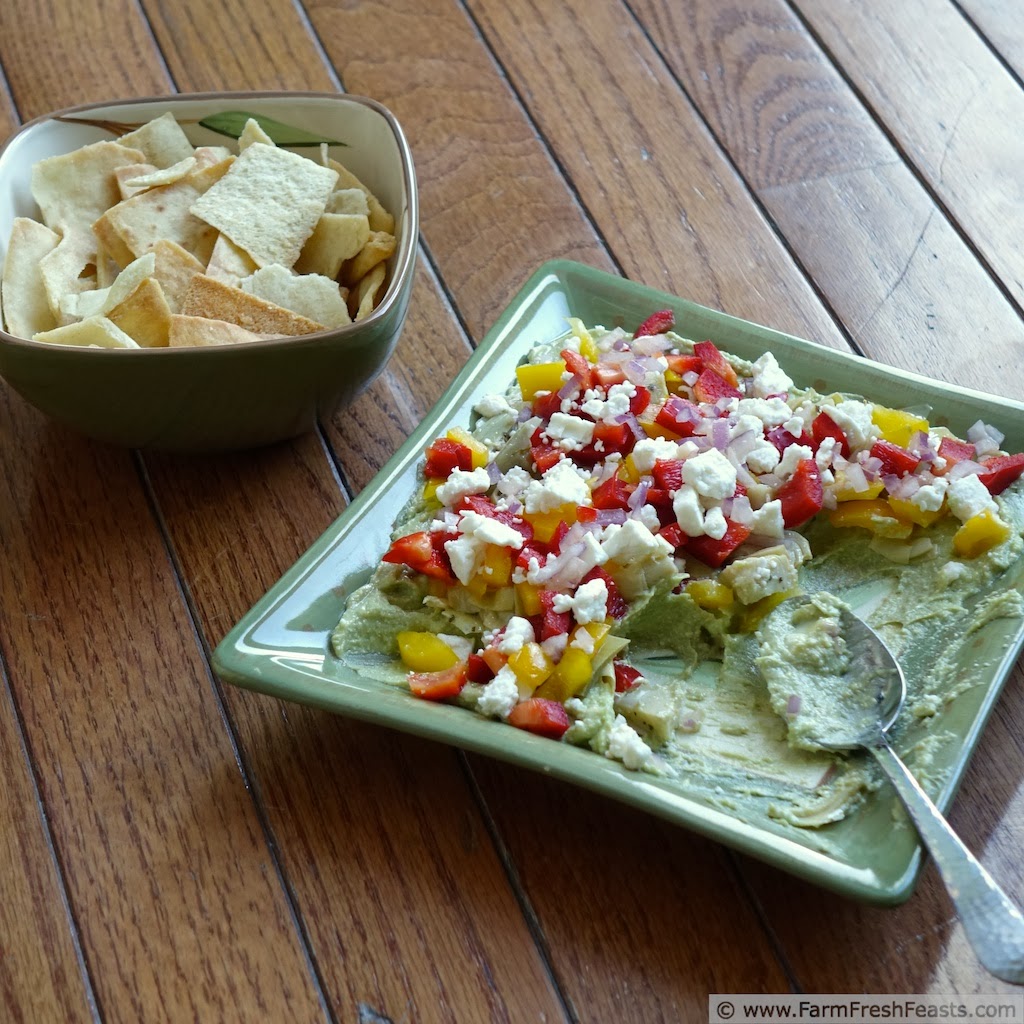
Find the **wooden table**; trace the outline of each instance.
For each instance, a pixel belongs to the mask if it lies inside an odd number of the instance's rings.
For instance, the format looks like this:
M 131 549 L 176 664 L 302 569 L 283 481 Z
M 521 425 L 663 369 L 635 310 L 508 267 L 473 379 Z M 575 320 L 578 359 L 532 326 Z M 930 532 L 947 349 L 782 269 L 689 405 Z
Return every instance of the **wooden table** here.
M 422 204 L 422 243 L 412 310 L 395 360 L 357 406 L 294 443 L 221 459 L 143 455 L 92 444 L 48 422 L 0 385 L 0 1013 L 2 1021 L 706 1021 L 708 992 L 1004 992 L 977 964 L 932 869 L 899 910 L 873 910 L 825 893 L 691 834 L 560 783 L 442 746 L 219 685 L 210 670 L 210 649 L 360 491 L 431 405 L 510 297 L 543 259 L 568 256 L 759 322 L 974 388 L 1020 399 L 1023 361 L 1024 36 L 1015 0 L 628 0 L 463 0 L 229 0 L 25 2 L 0 4 L 1 130 L 58 106 L 117 97 L 225 89 L 347 90 L 381 99 L 402 121 L 416 156 Z M 1023 679 L 1018 667 L 988 728 L 951 816 L 955 827 L 1018 899 L 1024 898 Z

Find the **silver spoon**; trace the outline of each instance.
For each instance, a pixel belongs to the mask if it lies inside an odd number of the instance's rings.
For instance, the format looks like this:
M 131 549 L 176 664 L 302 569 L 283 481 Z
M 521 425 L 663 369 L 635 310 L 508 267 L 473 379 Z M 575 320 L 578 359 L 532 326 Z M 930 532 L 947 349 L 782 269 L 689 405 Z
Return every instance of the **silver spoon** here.
M 837 751 L 865 748 L 872 753 L 893 785 L 931 855 L 950 894 L 966 934 L 981 963 L 998 978 L 1016 984 L 1024 984 L 1024 916 L 954 832 L 946 820 L 892 748 L 886 733 L 896 721 L 906 697 L 906 682 L 899 664 L 876 632 L 839 602 L 839 628 L 850 658 L 846 674 L 867 697 L 858 707 L 835 708 L 835 720 L 822 723 L 821 734 L 803 732 L 802 739 L 823 749 Z M 814 599 L 807 594 L 783 601 L 770 616 L 788 616 Z

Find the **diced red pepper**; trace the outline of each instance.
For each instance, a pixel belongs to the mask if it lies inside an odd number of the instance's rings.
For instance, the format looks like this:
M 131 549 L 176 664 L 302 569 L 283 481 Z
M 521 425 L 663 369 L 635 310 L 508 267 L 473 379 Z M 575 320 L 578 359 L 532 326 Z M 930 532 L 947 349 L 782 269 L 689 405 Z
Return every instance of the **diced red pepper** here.
M 648 388 L 642 385 L 635 385 L 635 393 L 630 400 L 630 412 L 635 416 L 639 416 L 649 406 L 651 399 L 651 394 Z
M 381 560 L 393 564 L 403 564 L 414 570 L 430 577 L 454 583 L 454 579 L 440 543 L 436 547 L 431 534 L 426 531 L 420 531 L 394 540 Z
M 977 455 L 976 449 L 973 443 L 949 437 L 943 437 L 940 442 L 938 453 L 940 457 L 946 460 L 946 465 L 942 471 L 936 471 L 939 475 L 943 475 L 955 464 L 962 461 L 972 461 L 976 459 Z
M 550 469 L 560 461 L 564 453 L 558 448 L 543 442 L 538 444 L 531 445 L 530 451 L 532 459 L 539 473 L 543 473 Z
M 1012 455 L 996 456 L 982 460 L 982 465 L 986 467 L 986 471 L 978 474 L 980 480 L 994 496 L 1001 493 L 1024 473 L 1024 453 Z
M 682 473 L 683 463 L 675 459 L 663 460 L 659 459 L 655 461 L 652 472 L 655 481 L 660 488 L 673 492 L 678 490 L 682 485 Z
M 516 566 L 526 571 L 529 569 L 529 563 L 531 559 L 536 558 L 539 565 L 543 565 L 547 556 L 548 552 L 547 546 L 538 541 L 526 542 L 516 553 Z
M 596 521 L 598 517 L 598 510 L 590 506 L 577 506 L 577 521 L 581 523 L 588 523 Z
M 726 560 L 747 538 L 751 532 L 749 528 L 727 519 L 727 530 L 723 537 L 717 540 L 706 535 L 689 538 L 685 544 L 685 551 L 710 567 L 716 568 L 722 565 Z
M 873 444 L 870 452 L 871 456 L 879 459 L 882 464 L 881 473 L 901 476 L 907 473 L 913 473 L 921 463 L 921 459 L 907 450 L 888 441 L 881 439 Z
M 813 437 L 805 429 L 798 438 L 780 426 L 766 432 L 766 437 L 779 451 L 781 455 L 791 444 L 798 444 L 815 449 L 815 443 Z
M 426 458 L 425 473 L 426 477 L 447 478 L 454 469 L 458 469 L 469 472 L 473 469 L 473 454 L 469 447 L 463 444 L 447 438 L 438 438 L 426 449 Z
M 616 660 L 613 665 L 615 680 L 615 688 L 616 692 L 624 692 L 632 688 L 642 676 L 639 670 L 623 662 Z
M 576 376 L 584 389 L 591 388 L 593 381 L 593 365 L 580 353 L 567 348 L 561 352 L 561 356 L 569 372 Z
M 692 372 L 699 375 L 703 368 L 703 363 L 701 359 L 698 355 L 667 355 L 668 368 L 677 374 L 681 377 L 687 373 Z
M 609 387 L 614 384 L 622 383 L 627 379 L 624 370 L 620 367 L 615 367 L 604 364 L 598 364 L 592 368 L 592 374 L 594 383 L 605 387 Z
M 592 501 L 595 508 L 600 509 L 629 509 L 628 500 L 634 488 L 617 476 L 613 476 L 597 487 L 592 494 Z
M 583 465 L 592 465 L 605 459 L 611 452 L 618 452 L 623 455 L 629 454 L 635 445 L 636 436 L 626 423 L 608 423 L 600 422 L 595 425 L 592 441 L 582 450 L 572 453 L 573 459 Z
M 671 509 L 672 505 L 672 497 L 669 491 L 665 488 L 652 486 L 648 490 L 646 496 L 646 503 L 658 509 L 659 511 L 666 508 Z
M 738 384 L 738 378 L 735 370 L 714 343 L 708 339 L 694 344 L 694 354 L 700 358 L 704 369 L 712 371 L 735 389 Z
M 712 404 L 722 398 L 742 398 L 741 392 L 715 371 L 710 369 L 704 369 L 693 388 L 694 395 L 698 402 Z
M 573 615 L 569 612 L 556 612 L 553 608 L 555 593 L 550 591 L 543 590 L 538 593 L 542 609 L 542 626 L 540 639 L 543 641 L 555 636 L 569 633 L 573 626 Z
M 489 668 L 495 675 L 507 664 L 508 656 L 499 650 L 496 645 L 504 631 L 502 629 L 489 646 L 483 649 L 481 656 L 484 661 Z
M 816 451 L 821 442 L 830 436 L 836 441 L 842 456 L 848 459 L 851 453 L 851 447 L 844 431 L 827 412 L 820 412 L 811 423 L 811 432 L 814 443 L 811 447 Z
M 495 674 L 482 656 L 476 653 L 471 653 L 468 658 L 467 663 L 467 677 L 468 681 L 476 683 L 485 683 L 491 680 Z
M 418 697 L 430 700 L 441 700 L 457 696 L 465 685 L 467 680 L 467 662 L 460 662 L 450 668 L 436 672 L 418 673 L 409 673 L 408 682 L 411 692 Z
M 552 392 L 537 397 L 533 400 L 532 407 L 532 411 L 534 415 L 539 417 L 546 421 L 556 412 L 561 410 L 562 401 L 557 392 Z
M 634 338 L 662 334 L 672 329 L 675 323 L 675 316 L 672 310 L 662 310 L 652 314 L 641 323 L 634 333 Z
M 655 418 L 657 424 L 683 437 L 692 436 L 700 419 L 700 412 L 695 404 L 676 395 L 671 395 L 666 401 Z
M 580 583 L 586 583 L 596 579 L 601 579 L 606 583 L 607 593 L 606 611 L 609 616 L 618 619 L 625 615 L 628 609 L 628 605 L 613 578 L 602 567 L 598 566 L 591 569 L 583 578 Z
M 672 545 L 673 549 L 677 549 L 685 543 L 687 536 L 677 521 L 664 526 L 659 530 L 658 535 Z
M 570 727 L 571 721 L 563 705 L 555 701 L 542 698 L 530 698 L 515 705 L 510 712 L 507 719 L 508 723 L 516 727 L 548 738 L 559 739 Z
M 564 520 L 560 520 L 549 542 L 550 549 L 557 554 L 560 552 L 560 546 L 566 535 L 569 531 L 569 524 Z
M 823 506 L 823 490 L 819 471 L 815 460 L 811 458 L 800 461 L 792 477 L 780 487 L 775 496 L 781 503 L 784 523 L 787 528 L 793 528 L 802 524 L 815 515 Z
M 453 507 L 453 511 L 460 512 L 472 511 L 498 521 L 518 531 L 527 542 L 533 539 L 533 528 L 531 524 L 506 509 L 498 509 L 492 500 L 483 495 L 468 495 L 462 497 Z

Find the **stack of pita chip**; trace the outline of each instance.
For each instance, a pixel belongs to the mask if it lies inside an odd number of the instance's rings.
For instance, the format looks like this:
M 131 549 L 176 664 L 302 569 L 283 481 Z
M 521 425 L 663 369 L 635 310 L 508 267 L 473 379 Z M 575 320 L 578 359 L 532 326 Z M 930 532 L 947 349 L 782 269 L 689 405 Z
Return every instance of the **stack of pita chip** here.
M 0 302 L 5 330 L 17 337 L 66 345 L 113 348 L 222 345 L 274 337 L 305 335 L 365 318 L 383 295 L 389 259 L 395 251 L 394 218 L 353 174 L 323 152 L 321 164 L 276 146 L 254 119 L 247 122 L 235 154 L 225 147 L 193 147 L 170 112 L 113 141 L 97 142 L 67 154 L 44 159 L 32 168 L 31 188 L 43 222 L 18 217 L 14 223 L 0 280 Z

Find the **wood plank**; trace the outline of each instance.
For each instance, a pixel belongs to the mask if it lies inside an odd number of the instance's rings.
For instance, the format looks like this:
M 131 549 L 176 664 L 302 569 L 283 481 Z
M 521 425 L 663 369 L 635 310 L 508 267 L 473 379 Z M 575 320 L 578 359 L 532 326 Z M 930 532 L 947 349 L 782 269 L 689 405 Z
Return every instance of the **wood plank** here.
M 1024 78 L 1024 24 L 1019 5 L 1013 0 L 957 0 L 959 8 L 967 15 L 990 45 L 994 47 L 1001 57 L 1013 70 L 1019 78 Z
M 756 0 L 741 4 L 703 0 L 687 5 L 667 5 L 651 0 L 639 0 L 634 8 L 662 54 L 864 353 L 877 360 L 1004 395 L 1020 393 L 1009 368 L 1024 337 L 1024 323 L 787 4 L 779 0 Z M 992 357 L 978 361 L 976 347 L 963 344 L 965 326 Z
M 91 970 L 100 1012 L 109 1019 L 323 1020 L 324 1007 L 229 736 L 173 570 L 129 453 L 88 443 L 45 421 L 5 388 L 0 403 L 0 436 L 4 437 L 0 491 L 0 530 L 6 541 L 0 577 L 3 593 L 19 595 L 0 609 L 0 625 L 11 688 L 21 713 L 74 916 L 80 924 L 84 957 Z M 124 48 L 124 61 L 94 61 L 80 81 L 64 72 L 78 62 L 83 37 L 78 21 L 26 7 L 0 13 L 0 53 L 24 112 L 35 113 L 87 98 L 167 89 L 156 52 L 136 9 L 114 10 L 87 5 L 85 23 L 95 26 L 97 52 Z
M 1020 168 L 1024 162 L 1024 138 L 1012 127 L 1024 122 L 1024 92 L 949 0 L 910 0 L 894 5 L 881 0 L 860 4 L 835 4 L 825 0 L 794 0 L 794 6 L 804 16 L 897 142 L 980 251 L 1018 304 L 1024 302 L 1024 243 L 1018 230 L 1021 195 Z
M 387 1019 L 506 1020 L 563 1019 L 562 1009 L 467 782 L 460 757 L 450 748 L 227 687 L 224 697 L 258 801 L 264 811 L 335 1017 L 350 1021 L 370 1010 Z M 214 644 L 342 511 L 343 503 L 318 437 L 312 436 L 262 452 L 208 460 L 148 456 L 150 476 L 208 642 Z M 410 429 L 465 356 L 468 347 L 440 297 L 433 275 L 421 264 L 404 338 L 388 370 L 349 411 L 339 414 L 330 430 L 341 452 L 352 452 L 352 474 L 358 479 L 370 476 Z M 427 394 L 411 389 L 409 381 L 423 381 Z

